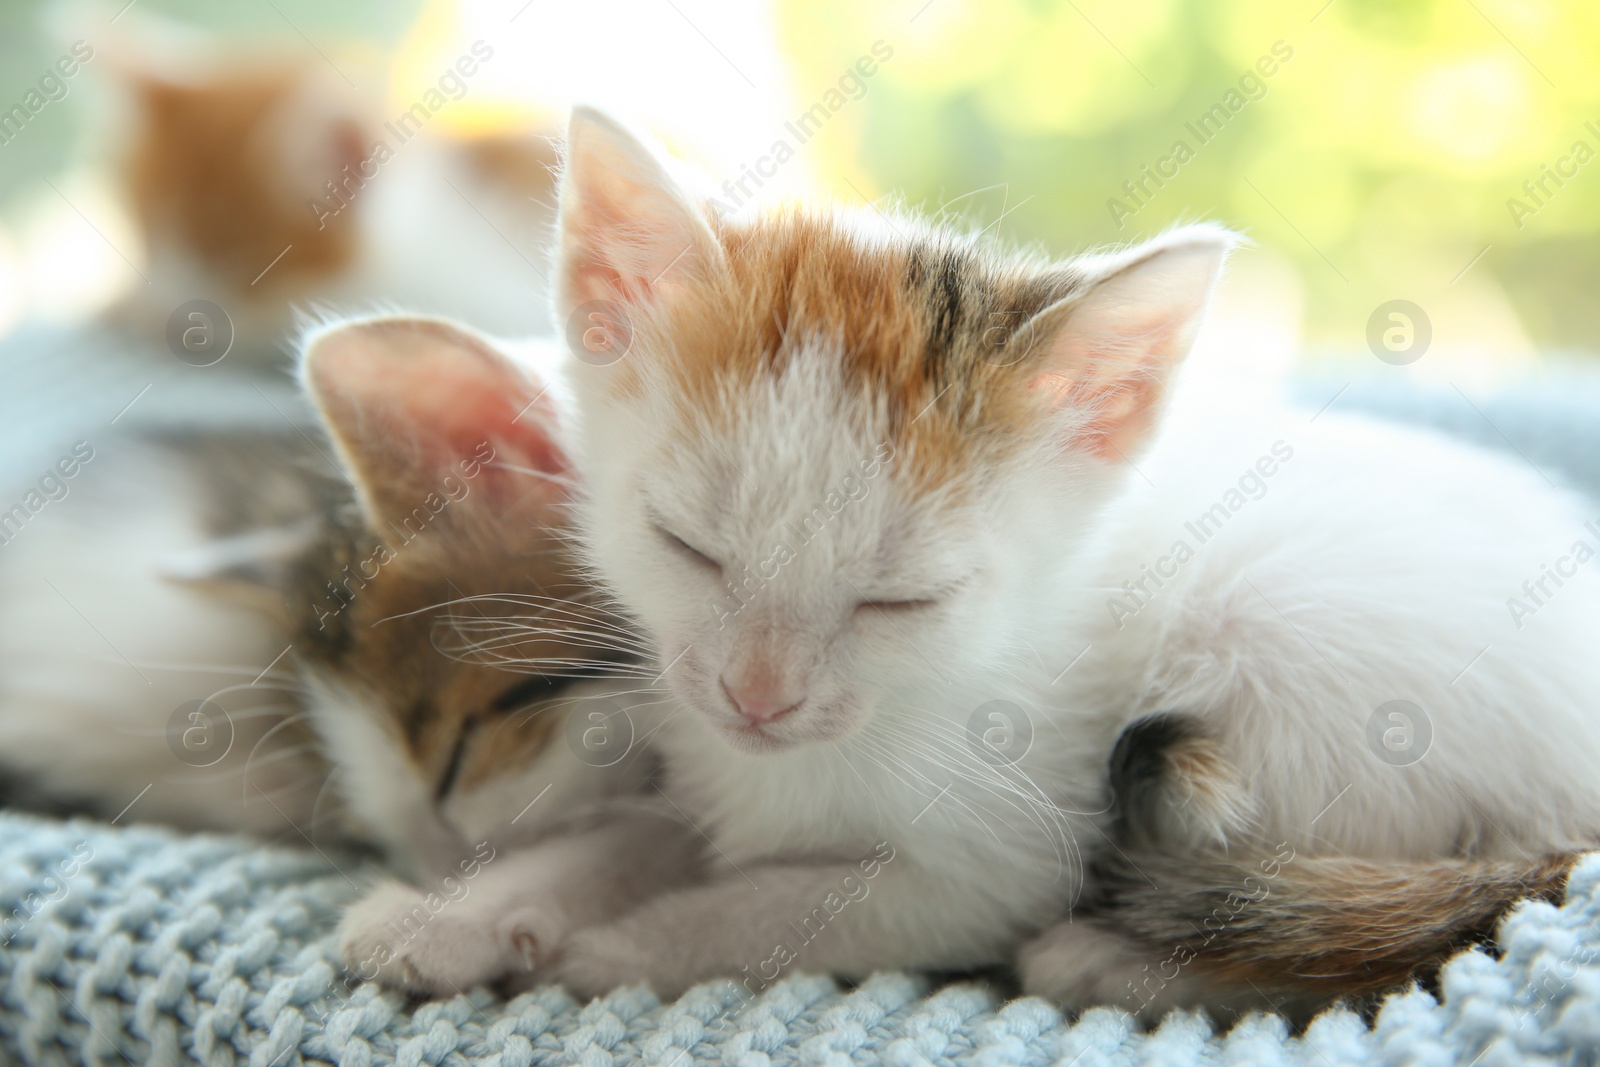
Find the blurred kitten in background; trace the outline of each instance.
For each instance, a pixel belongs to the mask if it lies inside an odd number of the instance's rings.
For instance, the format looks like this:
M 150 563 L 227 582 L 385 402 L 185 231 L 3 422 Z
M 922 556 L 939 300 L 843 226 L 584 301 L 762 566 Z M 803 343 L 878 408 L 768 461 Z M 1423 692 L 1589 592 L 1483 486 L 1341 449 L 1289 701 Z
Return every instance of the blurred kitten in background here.
M 282 360 L 297 309 L 396 306 L 455 319 L 491 333 L 526 336 L 550 332 L 545 260 L 552 223 L 554 147 L 544 132 L 514 130 L 459 134 L 448 113 L 469 98 L 495 61 L 493 45 L 480 41 L 441 61 L 437 80 L 414 99 L 378 100 L 380 94 L 356 90 L 330 60 L 220 40 L 131 11 L 108 33 L 101 26 L 98 71 L 111 79 L 116 175 L 146 249 L 148 286 L 136 286 L 108 315 L 111 324 L 162 344 L 173 309 L 198 298 L 220 305 L 234 323 L 237 357 Z

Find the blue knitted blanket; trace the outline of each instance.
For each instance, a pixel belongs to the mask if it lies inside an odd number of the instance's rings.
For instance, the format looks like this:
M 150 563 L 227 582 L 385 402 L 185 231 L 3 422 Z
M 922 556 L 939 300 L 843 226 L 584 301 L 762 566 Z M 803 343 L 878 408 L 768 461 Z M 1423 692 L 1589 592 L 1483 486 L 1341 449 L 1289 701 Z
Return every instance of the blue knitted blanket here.
M 532 1064 L 770 1067 L 782 1064 L 1006 1065 L 1261 1064 L 1467 1064 L 1594 1063 L 1600 1049 L 1600 854 L 1576 869 L 1566 906 L 1525 903 L 1502 926 L 1503 959 L 1469 950 L 1446 965 L 1439 1000 L 1417 989 L 1390 997 L 1370 1027 L 1349 1011 L 1329 1011 L 1295 1037 L 1280 1018 L 1263 1013 L 1216 1025 L 1202 1014 L 1175 1012 L 1149 1031 L 1118 1010 L 1095 1008 L 1072 1020 L 1036 997 L 1007 1001 L 981 983 L 934 986 L 906 974 L 879 974 L 851 991 L 816 975 L 788 978 L 742 1008 L 732 983 L 707 983 L 668 1005 L 641 989 L 624 989 L 585 1006 L 551 986 L 503 1002 L 484 991 L 417 1005 L 370 985 L 345 986 L 329 930 L 366 871 L 322 856 L 238 839 L 0 814 L 0 926 L 0 1060 L 39 1064 L 180 1064 L 288 1067 L 300 1064 L 527 1067 Z

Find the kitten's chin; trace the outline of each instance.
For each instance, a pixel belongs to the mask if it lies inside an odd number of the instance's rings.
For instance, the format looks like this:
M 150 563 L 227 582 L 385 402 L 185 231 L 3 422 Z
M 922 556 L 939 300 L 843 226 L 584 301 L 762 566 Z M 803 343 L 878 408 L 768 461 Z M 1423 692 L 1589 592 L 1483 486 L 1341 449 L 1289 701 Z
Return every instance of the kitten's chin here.
M 762 727 L 743 722 L 719 724 L 719 734 L 730 747 L 737 751 L 748 754 L 759 755 L 779 752 L 794 746 L 797 742 L 779 737 L 770 732 L 770 727 Z
M 714 718 L 713 723 L 719 735 L 730 747 L 739 752 L 756 755 L 772 754 L 807 745 L 835 743 L 854 733 L 860 722 L 861 716 L 840 710 L 818 717 L 809 717 L 796 721 L 785 719 L 757 726 L 742 719 Z

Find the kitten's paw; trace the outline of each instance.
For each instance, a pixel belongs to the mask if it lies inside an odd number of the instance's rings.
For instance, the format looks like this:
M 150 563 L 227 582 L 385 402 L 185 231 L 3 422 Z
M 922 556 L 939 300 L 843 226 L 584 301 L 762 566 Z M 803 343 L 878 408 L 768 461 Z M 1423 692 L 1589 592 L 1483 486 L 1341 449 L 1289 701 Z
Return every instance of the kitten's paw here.
M 578 931 L 571 935 L 562 950 L 556 970 L 558 979 L 579 999 L 588 1000 L 627 985 L 648 984 L 662 997 L 674 995 L 678 991 L 652 972 L 651 953 L 627 931 L 616 926 L 605 926 Z
M 1188 983 L 1179 963 L 1167 952 L 1146 951 L 1120 936 L 1080 921 L 1053 926 L 1020 949 L 1017 966 L 1024 992 L 1055 1001 L 1068 1009 L 1108 1006 L 1147 1016 L 1182 999 Z
M 563 936 L 558 923 L 535 907 L 525 906 L 502 912 L 491 911 L 470 896 L 457 900 L 444 899 L 397 881 L 385 881 L 348 910 L 339 928 L 340 954 L 348 969 L 359 977 L 416 994 L 448 997 L 511 974 L 528 974 L 548 959 Z
M 512 908 L 500 917 L 496 926 L 497 939 L 514 979 L 521 985 L 531 984 L 529 978 L 544 969 L 553 959 L 565 940 L 567 932 L 565 923 L 549 909 L 530 904 Z

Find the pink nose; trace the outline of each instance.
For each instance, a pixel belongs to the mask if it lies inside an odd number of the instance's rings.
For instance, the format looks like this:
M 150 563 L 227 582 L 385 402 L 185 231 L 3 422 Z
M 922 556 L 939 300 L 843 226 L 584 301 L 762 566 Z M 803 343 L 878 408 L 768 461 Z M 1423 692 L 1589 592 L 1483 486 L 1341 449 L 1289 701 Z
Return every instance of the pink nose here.
M 740 686 L 730 685 L 724 677 L 721 681 L 724 692 L 741 716 L 757 725 L 770 723 L 790 713 L 803 702 L 804 697 L 786 693 L 769 684 L 755 684 Z

